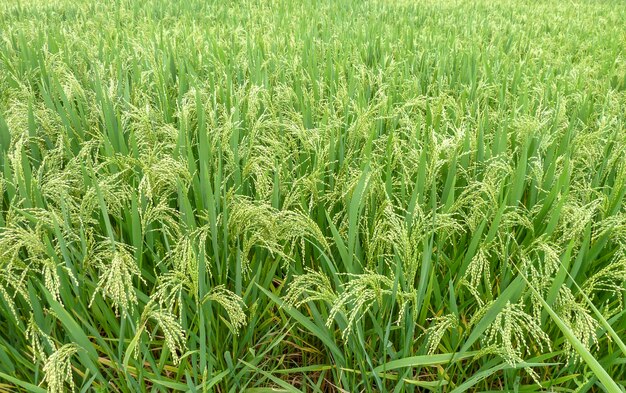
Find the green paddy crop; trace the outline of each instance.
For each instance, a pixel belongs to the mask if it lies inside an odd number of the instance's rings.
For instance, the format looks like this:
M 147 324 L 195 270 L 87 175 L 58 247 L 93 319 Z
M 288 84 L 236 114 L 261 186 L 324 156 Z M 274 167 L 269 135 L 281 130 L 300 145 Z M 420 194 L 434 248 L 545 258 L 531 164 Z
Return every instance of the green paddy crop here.
M 0 392 L 294 392 L 624 391 L 626 384 L 626 204 L 626 6 L 620 1 L 303 0 L 167 1 L 6 0 L 0 6 Z

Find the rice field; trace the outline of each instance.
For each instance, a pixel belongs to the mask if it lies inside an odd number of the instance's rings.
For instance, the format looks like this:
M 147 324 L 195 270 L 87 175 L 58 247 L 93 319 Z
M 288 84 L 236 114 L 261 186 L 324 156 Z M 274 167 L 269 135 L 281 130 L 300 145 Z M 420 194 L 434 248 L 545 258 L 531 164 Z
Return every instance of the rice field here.
M 479 392 L 624 392 L 626 384 L 626 205 L 626 4 L 617 0 L 534 1 L 282 0 L 145 0 L 7 0 L 0 4 L 0 392 Z

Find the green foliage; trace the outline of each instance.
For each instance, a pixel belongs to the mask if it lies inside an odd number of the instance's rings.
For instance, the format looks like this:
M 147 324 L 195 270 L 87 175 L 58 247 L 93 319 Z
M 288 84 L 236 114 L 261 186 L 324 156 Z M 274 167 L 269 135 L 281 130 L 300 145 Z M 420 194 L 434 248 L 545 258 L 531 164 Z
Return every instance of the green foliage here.
M 318 392 L 517 391 L 621 391 L 626 385 L 626 313 L 624 307 L 626 272 L 626 67 L 624 52 L 626 10 L 619 1 L 513 1 L 493 2 L 350 0 L 114 1 L 27 0 L 0 3 L 0 391 L 233 392 L 295 391 Z

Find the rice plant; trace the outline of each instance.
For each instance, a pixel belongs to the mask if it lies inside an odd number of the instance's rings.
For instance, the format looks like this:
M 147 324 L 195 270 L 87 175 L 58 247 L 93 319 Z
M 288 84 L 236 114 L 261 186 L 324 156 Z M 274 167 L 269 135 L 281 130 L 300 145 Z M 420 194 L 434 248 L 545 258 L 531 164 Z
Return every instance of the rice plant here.
M 626 205 L 626 7 L 620 1 L 509 1 L 304 0 L 166 1 L 7 0 L 0 5 L 0 392 L 305 392 L 624 391 L 626 387 Z

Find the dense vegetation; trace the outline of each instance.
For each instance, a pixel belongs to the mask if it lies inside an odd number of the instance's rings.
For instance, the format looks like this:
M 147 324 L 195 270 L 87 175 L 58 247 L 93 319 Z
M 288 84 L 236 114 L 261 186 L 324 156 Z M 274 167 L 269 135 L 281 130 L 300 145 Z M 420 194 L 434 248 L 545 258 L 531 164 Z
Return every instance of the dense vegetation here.
M 626 382 L 624 283 L 626 279 L 626 6 L 621 1 L 403 1 L 399 0 L 143 1 L 7 0 L 0 5 L 0 391 L 223 392 L 305 391 L 309 392 L 494 391 L 622 391 Z

